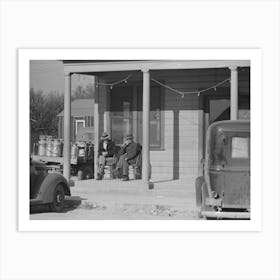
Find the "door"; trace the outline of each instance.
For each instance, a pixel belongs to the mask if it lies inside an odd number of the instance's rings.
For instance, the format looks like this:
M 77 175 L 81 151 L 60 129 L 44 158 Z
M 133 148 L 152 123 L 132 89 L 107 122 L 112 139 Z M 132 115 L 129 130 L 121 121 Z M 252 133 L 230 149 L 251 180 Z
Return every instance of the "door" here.
M 83 129 L 84 127 L 85 129 L 85 120 L 75 120 L 75 137 L 78 135 L 79 131 Z
M 250 208 L 250 133 L 238 133 L 229 135 L 225 150 L 226 156 L 226 162 L 224 167 L 222 171 L 223 173 L 223 183 L 222 187 L 223 203 L 223 207 L 228 208 Z

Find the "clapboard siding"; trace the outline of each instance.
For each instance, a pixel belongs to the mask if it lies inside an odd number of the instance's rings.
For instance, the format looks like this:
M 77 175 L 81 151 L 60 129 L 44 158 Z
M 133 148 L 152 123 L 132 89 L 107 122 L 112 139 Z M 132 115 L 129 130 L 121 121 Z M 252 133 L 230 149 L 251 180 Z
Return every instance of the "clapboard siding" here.
M 174 93 L 167 89 L 163 91 L 165 95 L 164 118 L 164 149 L 161 151 L 151 151 L 150 156 L 152 168 L 152 180 L 169 180 L 183 178 L 190 178 L 194 180 L 197 175 L 198 177 L 199 163 L 199 146 L 198 148 L 199 127 L 201 123 L 199 107 L 199 97 L 195 94 L 191 94 L 185 95 L 183 99 L 179 94 Z M 176 88 L 181 90 L 189 87 L 185 83 L 176 83 Z M 171 86 L 175 88 L 175 83 Z
M 183 178 L 190 181 L 189 185 L 193 185 L 195 178 L 202 173 L 202 169 L 201 160 L 203 156 L 204 136 L 206 129 L 204 126 L 205 120 L 205 113 L 203 110 L 202 98 L 195 93 L 186 93 L 183 97 L 179 94 L 173 92 L 161 86 L 161 91 L 164 97 L 164 106 L 162 111 L 163 127 L 163 145 L 160 150 L 150 150 L 150 159 L 152 167 L 152 180 L 169 180 Z M 152 77 L 175 89 L 185 92 L 195 92 L 212 86 L 230 77 L 230 69 L 205 69 L 164 71 L 166 70 L 154 71 Z M 239 69 L 238 76 L 238 88 L 240 96 L 241 95 L 250 93 L 250 71 L 243 69 Z M 230 89 L 229 81 L 220 87 L 218 92 L 211 92 L 222 96 L 226 94 L 229 95 Z M 104 104 L 100 108 L 100 113 L 104 115 L 107 93 L 102 92 L 100 101 Z M 248 108 L 243 108 L 245 112 L 241 112 L 243 118 L 250 118 Z M 139 80 L 135 80 L 135 87 L 142 83 L 141 76 L 139 76 Z M 101 118 L 101 127 L 105 129 L 103 118 Z M 134 118 L 140 114 L 133 114 Z M 151 85 L 156 85 L 152 80 Z

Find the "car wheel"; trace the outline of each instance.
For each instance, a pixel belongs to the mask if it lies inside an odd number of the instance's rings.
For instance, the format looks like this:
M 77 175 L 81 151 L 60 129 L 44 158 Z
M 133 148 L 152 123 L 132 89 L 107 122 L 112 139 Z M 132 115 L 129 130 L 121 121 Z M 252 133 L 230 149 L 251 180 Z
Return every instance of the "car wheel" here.
M 53 200 L 50 206 L 51 210 L 54 212 L 62 212 L 63 208 L 64 208 L 65 194 L 63 187 L 61 184 L 58 184 L 55 188 L 53 196 Z

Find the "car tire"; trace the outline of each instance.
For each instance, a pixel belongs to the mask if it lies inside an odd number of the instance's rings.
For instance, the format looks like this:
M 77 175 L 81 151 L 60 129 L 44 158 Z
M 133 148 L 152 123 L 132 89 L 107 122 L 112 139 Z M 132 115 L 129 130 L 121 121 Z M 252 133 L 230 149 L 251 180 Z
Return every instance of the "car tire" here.
M 62 212 L 64 208 L 65 196 L 65 194 L 63 186 L 60 184 L 59 184 L 55 187 L 53 195 L 53 200 L 50 206 L 51 211 L 56 212 Z

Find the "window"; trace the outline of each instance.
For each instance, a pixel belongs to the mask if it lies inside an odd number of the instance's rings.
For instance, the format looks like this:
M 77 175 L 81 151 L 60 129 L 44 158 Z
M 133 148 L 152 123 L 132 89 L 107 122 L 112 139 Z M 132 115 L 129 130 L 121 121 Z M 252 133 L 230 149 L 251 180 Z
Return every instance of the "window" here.
M 164 101 L 163 94 L 160 87 L 156 86 L 152 86 L 150 90 L 150 148 L 158 149 L 163 148 L 163 107 Z M 142 121 L 142 102 L 143 98 L 142 87 L 139 87 L 137 91 L 139 115 L 138 113 L 138 128 L 139 142 L 142 143 L 142 128 L 143 130 Z
M 226 120 L 230 120 L 230 88 L 228 87 L 224 88 L 222 87 L 216 89 L 215 93 L 211 93 L 202 97 L 204 104 L 204 109 L 205 113 L 209 113 L 209 122 L 212 123 L 217 121 Z M 246 91 L 242 86 L 239 90 L 238 99 L 238 119 L 250 119 L 250 93 Z
M 232 137 L 232 145 L 231 156 L 232 158 L 247 159 L 249 158 L 249 138 L 241 137 Z
M 142 108 L 142 103 L 143 97 L 142 86 L 135 87 L 131 86 L 119 86 L 112 89 L 110 97 L 111 125 L 111 134 L 116 144 L 121 144 L 125 135 L 131 132 L 134 136 L 136 141 L 142 144 L 142 131 L 143 127 L 142 122 L 142 117 L 143 113 Z M 160 86 L 151 86 L 150 99 L 150 149 L 158 149 L 163 148 L 163 108 L 164 100 Z
M 111 123 L 111 134 L 116 144 L 123 144 L 123 139 L 127 133 L 133 133 L 132 129 L 132 125 L 133 108 L 133 93 L 133 87 L 116 87 L 112 89 L 110 99 Z

